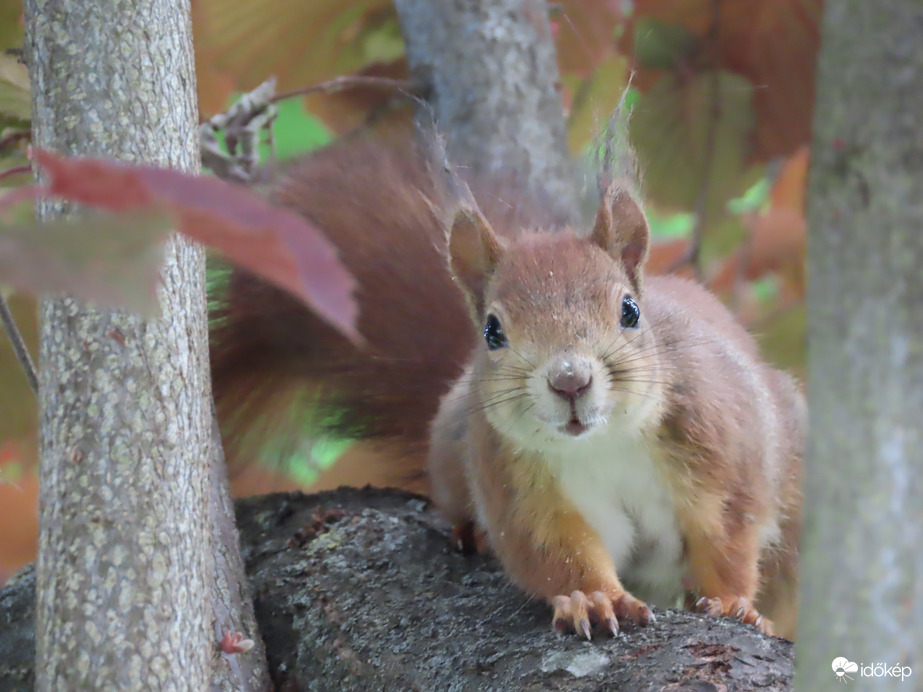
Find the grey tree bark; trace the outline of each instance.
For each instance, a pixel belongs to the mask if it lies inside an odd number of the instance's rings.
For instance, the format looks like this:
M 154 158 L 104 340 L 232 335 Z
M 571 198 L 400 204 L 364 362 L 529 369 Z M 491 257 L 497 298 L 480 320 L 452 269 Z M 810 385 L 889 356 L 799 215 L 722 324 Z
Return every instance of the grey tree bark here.
M 92 689 L 262 689 L 268 681 L 261 642 L 246 656 L 221 657 L 217 646 L 223 630 L 241 631 L 258 642 L 230 509 L 219 444 L 215 442 L 208 361 L 204 252 L 178 237 L 167 246 L 158 320 L 102 311 L 66 297 L 44 300 L 41 313 L 40 396 L 41 413 L 40 526 L 36 605 L 37 690 Z M 33 145 L 58 152 L 157 164 L 189 171 L 198 169 L 196 90 L 188 0 L 26 0 L 27 57 L 33 89 Z M 69 213 L 60 205 L 42 203 L 38 211 L 43 219 Z
M 923 690 L 923 410 L 923 130 L 919 116 L 923 108 L 923 4 L 899 0 L 872 2 L 829 2 L 825 4 L 809 187 L 809 405 L 812 419 L 807 453 L 797 683 L 800 690 L 833 689 L 837 681 L 830 664 L 838 656 L 859 664 L 910 665 L 914 675 L 907 681 L 892 677 L 876 680 L 882 688 Z
M 258 595 L 256 610 L 267 643 L 272 678 L 277 690 L 362 691 L 422 690 L 497 691 L 505 690 L 710 692 L 781 692 L 791 689 L 794 647 L 789 641 L 763 636 L 754 628 L 734 620 L 681 611 L 657 611 L 657 621 L 646 628 L 627 625 L 619 637 L 595 636 L 592 642 L 553 633 L 546 604 L 526 596 L 509 582 L 496 560 L 480 556 L 463 556 L 449 548 L 449 527 L 424 498 L 395 490 L 344 489 L 315 495 L 279 494 L 238 501 L 238 519 L 248 573 Z M 0 690 L 28 690 L 32 667 L 29 645 L 34 577 L 27 569 L 0 590 Z
M 555 48 L 547 14 L 548 5 L 540 0 L 396 0 L 395 5 L 399 16 L 413 78 L 424 87 L 440 131 L 446 136 L 449 157 L 455 164 L 476 169 L 480 173 L 517 186 L 532 197 L 532 203 L 540 206 L 540 221 L 560 225 L 577 221 L 577 179 L 574 167 L 569 163 L 564 114 L 558 87 L 559 76 Z

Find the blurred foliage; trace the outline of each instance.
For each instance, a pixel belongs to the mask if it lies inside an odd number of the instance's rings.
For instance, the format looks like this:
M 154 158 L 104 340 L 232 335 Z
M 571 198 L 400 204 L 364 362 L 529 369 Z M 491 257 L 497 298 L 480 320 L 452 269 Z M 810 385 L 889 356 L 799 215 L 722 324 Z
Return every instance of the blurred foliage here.
M 687 262 L 693 235 L 701 241 L 697 271 L 757 335 L 769 359 L 798 373 L 803 372 L 804 310 L 804 198 L 822 0 L 561 0 L 551 5 L 551 21 L 559 56 L 561 94 L 568 120 L 568 141 L 575 155 L 583 155 L 630 81 L 631 139 L 638 152 L 656 241 L 648 269 L 694 274 Z M 278 76 L 278 92 L 302 88 L 348 74 L 407 78 L 407 67 L 398 22 L 390 0 L 191 0 L 201 114 L 204 119 L 225 109 L 235 93 L 251 89 L 271 75 Z M 276 155 L 283 159 L 325 143 L 331 137 L 382 116 L 404 118 L 410 110 L 396 108 L 393 90 L 365 87 L 284 100 L 273 132 Z M 22 46 L 21 0 L 0 0 L 0 191 L 29 182 L 31 176 L 14 172 L 25 163 L 30 99 L 25 69 L 7 50 Z M 35 433 L 34 399 L 4 339 L 0 339 L 0 380 L 4 393 L 0 422 L 0 472 L 20 462 Z M 34 301 L 14 296 L 14 309 L 34 350 Z

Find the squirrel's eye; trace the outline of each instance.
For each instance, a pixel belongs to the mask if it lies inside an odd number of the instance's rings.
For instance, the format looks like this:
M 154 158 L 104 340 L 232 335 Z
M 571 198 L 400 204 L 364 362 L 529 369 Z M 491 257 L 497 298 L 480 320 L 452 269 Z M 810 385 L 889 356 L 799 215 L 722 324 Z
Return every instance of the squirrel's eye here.
M 498 318 L 491 314 L 487 318 L 484 330 L 484 336 L 489 350 L 494 350 L 506 347 L 508 342 Z
M 628 296 L 624 296 L 622 303 L 622 311 L 620 323 L 622 328 L 636 328 L 639 322 L 640 316 L 640 309 L 634 300 Z

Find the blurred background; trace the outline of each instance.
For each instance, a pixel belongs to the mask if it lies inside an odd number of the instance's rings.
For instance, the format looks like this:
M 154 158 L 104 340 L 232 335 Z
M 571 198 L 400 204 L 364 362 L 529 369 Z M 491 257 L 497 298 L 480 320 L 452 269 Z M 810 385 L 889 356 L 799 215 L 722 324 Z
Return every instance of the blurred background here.
M 805 238 L 804 201 L 822 0 L 561 0 L 549 4 L 561 78 L 559 88 L 568 123 L 569 146 L 575 158 L 589 158 L 595 136 L 628 87 L 627 101 L 633 110 L 629 134 L 639 157 L 655 243 L 648 270 L 698 276 L 726 301 L 759 340 L 769 360 L 801 377 L 804 365 L 804 254 Z M 315 86 L 346 74 L 407 79 L 407 65 L 397 16 L 389 0 L 192 0 L 200 115 L 203 120 L 223 111 L 240 95 L 275 74 L 278 93 Z M 0 336 L 0 584 L 35 556 L 37 532 L 37 407 L 35 398 L 5 336 Z M 359 87 L 283 99 L 272 133 L 273 146 L 263 145 L 260 158 L 287 158 L 315 148 L 352 129 L 411 121 L 410 103 L 390 89 Z M 15 51 L 22 46 L 22 0 L 0 0 L 0 195 L 32 181 L 26 158 L 30 112 L 29 78 Z M 236 495 L 310 486 L 320 469 L 334 461 L 349 443 L 321 444 L 283 470 L 254 464 L 236 474 L 231 484 Z M 36 301 L 1 288 L 35 357 L 37 353 Z

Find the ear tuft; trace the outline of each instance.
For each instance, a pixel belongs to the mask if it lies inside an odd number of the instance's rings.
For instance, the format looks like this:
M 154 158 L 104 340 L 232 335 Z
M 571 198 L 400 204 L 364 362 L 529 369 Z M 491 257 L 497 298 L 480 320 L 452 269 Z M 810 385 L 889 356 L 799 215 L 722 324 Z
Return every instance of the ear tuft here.
M 649 251 L 650 237 L 649 227 L 642 208 L 626 187 L 615 182 L 607 186 L 603 194 L 591 237 L 593 241 L 619 263 L 627 275 L 637 296 L 642 293 L 642 271 Z
M 503 253 L 503 246 L 486 219 L 477 208 L 463 204 L 456 211 L 448 233 L 448 248 L 451 272 L 464 289 L 476 319 L 481 320 L 484 308 L 485 292 L 491 276 Z

